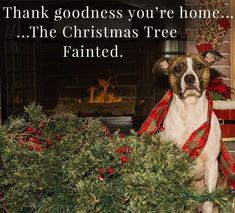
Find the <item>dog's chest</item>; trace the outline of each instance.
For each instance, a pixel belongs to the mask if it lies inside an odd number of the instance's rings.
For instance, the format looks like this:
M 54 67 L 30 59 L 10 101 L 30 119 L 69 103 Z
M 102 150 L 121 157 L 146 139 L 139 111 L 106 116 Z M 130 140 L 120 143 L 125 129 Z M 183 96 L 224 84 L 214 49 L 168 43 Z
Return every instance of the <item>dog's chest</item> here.
M 193 132 L 203 124 L 207 119 L 207 111 L 200 112 L 199 114 L 194 107 L 188 108 L 179 108 L 181 107 L 174 105 L 176 104 L 171 104 L 167 115 L 165 120 L 163 124 L 164 129 L 165 129 L 164 133 L 164 137 L 168 140 L 170 140 L 175 141 L 181 148 Z

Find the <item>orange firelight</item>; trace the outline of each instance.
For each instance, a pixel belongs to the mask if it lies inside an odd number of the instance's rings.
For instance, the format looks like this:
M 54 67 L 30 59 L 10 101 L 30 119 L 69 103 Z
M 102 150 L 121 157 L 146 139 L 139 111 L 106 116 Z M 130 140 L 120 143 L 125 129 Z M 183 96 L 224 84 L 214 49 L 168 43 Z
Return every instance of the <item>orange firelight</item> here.
M 122 102 L 122 100 L 120 97 L 116 97 L 113 93 L 109 91 L 112 85 L 111 86 L 110 80 L 111 82 L 111 77 L 109 77 L 108 80 L 106 80 L 98 78 L 97 80 L 99 84 L 99 87 L 102 88 L 100 92 L 99 90 L 97 95 L 97 92 L 98 88 L 93 86 L 89 88 L 88 89 L 89 96 L 88 103 L 115 103 Z

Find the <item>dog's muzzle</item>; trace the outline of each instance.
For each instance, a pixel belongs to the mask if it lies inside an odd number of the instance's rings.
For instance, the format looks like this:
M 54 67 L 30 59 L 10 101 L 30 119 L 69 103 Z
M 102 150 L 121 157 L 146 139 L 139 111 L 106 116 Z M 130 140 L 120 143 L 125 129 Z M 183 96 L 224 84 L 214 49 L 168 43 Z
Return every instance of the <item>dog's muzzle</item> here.
M 188 96 L 200 96 L 201 91 L 200 90 L 199 81 L 198 76 L 197 78 L 194 74 L 190 73 L 183 76 L 181 87 L 182 85 L 181 92 L 182 95 L 185 99 Z

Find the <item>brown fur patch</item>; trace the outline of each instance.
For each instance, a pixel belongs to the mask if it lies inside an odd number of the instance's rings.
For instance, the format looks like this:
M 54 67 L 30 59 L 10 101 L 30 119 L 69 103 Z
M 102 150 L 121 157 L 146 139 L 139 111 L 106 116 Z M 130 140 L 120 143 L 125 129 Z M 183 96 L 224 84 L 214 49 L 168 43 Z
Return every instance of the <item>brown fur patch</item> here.
M 186 61 L 187 56 L 186 55 L 182 55 L 182 56 L 175 57 L 171 62 L 168 73 L 169 75 L 169 82 L 174 93 L 179 94 L 180 91 L 179 90 L 180 88 L 179 87 L 181 79 L 181 77 L 187 69 L 187 59 Z M 181 68 L 179 73 L 175 73 L 174 70 L 176 66 Z
M 196 63 L 197 64 L 200 63 L 204 65 L 203 69 L 199 72 L 201 73 L 197 73 L 197 71 L 195 70 L 199 78 L 199 81 L 203 83 L 202 84 L 201 87 L 202 91 L 206 89 L 208 85 L 210 80 L 210 76 L 209 63 L 199 54 L 192 54 L 188 57 L 191 57 L 193 61 L 194 67 Z
M 175 76 L 171 74 L 169 74 L 169 79 L 170 85 L 174 93 L 177 94 L 179 93 L 178 88 L 178 84 L 177 80 Z
M 173 58 L 170 64 L 169 69 L 169 73 L 172 73 L 174 67 L 179 64 L 185 64 L 187 67 L 187 63 L 186 60 L 187 56 L 185 55 L 181 55 L 183 56 L 180 56 Z

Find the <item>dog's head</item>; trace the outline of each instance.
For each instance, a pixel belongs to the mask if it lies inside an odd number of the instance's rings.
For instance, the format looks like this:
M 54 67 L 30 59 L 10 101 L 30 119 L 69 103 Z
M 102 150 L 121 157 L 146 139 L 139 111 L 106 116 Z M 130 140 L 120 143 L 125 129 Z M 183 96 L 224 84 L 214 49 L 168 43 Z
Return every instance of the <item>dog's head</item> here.
M 169 82 L 173 92 L 179 96 L 179 98 L 184 99 L 190 96 L 200 97 L 206 89 L 209 83 L 210 79 L 210 66 L 216 61 L 220 60 L 223 56 L 219 53 L 215 51 L 208 51 L 201 54 L 197 54 L 183 55 L 172 58 L 161 58 L 155 63 L 153 68 L 153 72 L 161 70 L 167 72 L 169 76 Z

